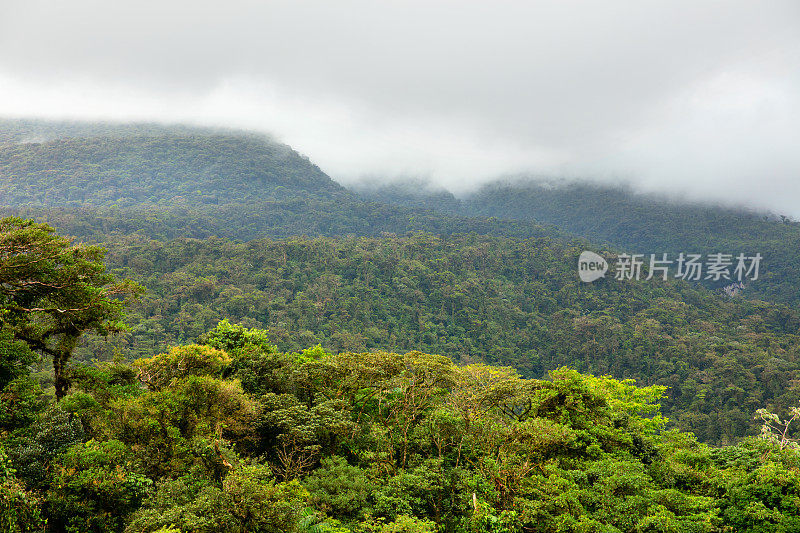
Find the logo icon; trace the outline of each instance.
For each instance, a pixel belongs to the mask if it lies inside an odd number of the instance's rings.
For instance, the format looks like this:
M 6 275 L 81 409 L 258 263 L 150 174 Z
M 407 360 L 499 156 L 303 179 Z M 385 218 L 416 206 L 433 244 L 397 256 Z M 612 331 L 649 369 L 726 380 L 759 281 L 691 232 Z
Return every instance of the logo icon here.
M 582 282 L 592 282 L 604 276 L 608 269 L 608 263 L 603 257 L 591 251 L 583 251 L 580 255 L 578 261 L 578 275 Z

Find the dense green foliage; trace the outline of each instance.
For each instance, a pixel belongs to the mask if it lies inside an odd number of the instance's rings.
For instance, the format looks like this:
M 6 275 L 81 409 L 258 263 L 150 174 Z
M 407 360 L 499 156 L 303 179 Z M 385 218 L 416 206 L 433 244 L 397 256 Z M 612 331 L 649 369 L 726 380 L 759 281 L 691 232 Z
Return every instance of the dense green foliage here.
M 218 236 L 247 240 L 262 236 L 325 235 L 375 235 L 422 230 L 444 234 L 471 232 L 529 237 L 546 233 L 536 224 L 434 214 L 428 210 L 412 210 L 363 200 L 335 183 L 306 158 L 292 150 L 261 135 L 227 131 L 177 127 L 97 125 L 0 121 L 0 207 L 4 214 L 17 215 L 47 223 L 71 235 L 103 241 L 111 234 L 139 233 L 157 239 Z
M 0 175 L 5 205 L 24 206 L 145 207 L 240 203 L 244 204 L 265 200 L 285 200 L 296 196 L 298 190 L 328 199 L 349 199 L 353 195 L 337 185 L 312 164 L 285 145 L 272 143 L 261 137 L 241 135 L 171 135 L 167 136 L 104 137 L 55 140 L 43 143 L 9 144 L 0 148 Z
M 82 334 L 87 331 L 105 334 L 119 330 L 122 307 L 121 297 L 138 289 L 135 285 L 128 283 L 115 283 L 112 275 L 107 272 L 102 261 L 104 250 L 97 246 L 74 245 L 67 239 L 54 234 L 53 229 L 48 226 L 17 218 L 0 218 L 0 337 L 24 342 L 28 348 L 45 354 L 53 359 L 55 388 L 57 397 L 62 396 L 68 386 L 64 368 Z M 1 365 L 0 385 L 20 371 L 6 363 Z M 16 350 L 13 344 L 8 344 L 9 354 Z
M 462 216 L 477 213 L 527 219 L 532 211 L 573 231 L 611 240 L 614 245 L 659 246 L 659 251 L 694 244 L 752 253 L 755 240 L 765 257 L 764 274 L 746 292 L 768 294 L 798 279 L 776 266 L 795 226 L 732 211 L 650 203 L 616 191 L 585 187 L 561 189 L 489 187 L 463 202 L 445 194 L 415 196 L 410 209 L 363 201 L 334 183 L 304 157 L 263 137 L 227 131 L 155 126 L 121 126 L 19 121 L 4 123 L 0 162 L 0 197 L 12 212 L 23 212 L 111 246 L 110 263 L 118 275 L 137 280 L 150 291 L 130 312 L 131 333 L 109 343 L 93 338 L 79 352 L 83 358 L 108 359 L 114 348 L 127 357 L 146 357 L 173 344 L 191 342 L 225 316 L 267 331 L 283 350 L 295 350 L 318 343 L 331 350 L 417 349 L 466 362 L 483 361 L 512 365 L 528 377 L 540 377 L 559 365 L 669 386 L 665 410 L 683 428 L 691 428 L 704 441 L 721 442 L 750 433 L 752 411 L 761 406 L 788 408 L 796 399 L 798 319 L 791 309 L 756 302 L 726 301 L 685 285 L 599 283 L 582 287 L 573 275 L 579 242 L 569 245 L 559 232 L 530 223 Z M 336 239 L 294 239 L 237 244 L 210 236 L 250 239 L 264 235 L 330 235 Z M 417 229 L 444 236 L 470 232 L 513 237 L 397 237 Z M 161 240 L 180 236 L 201 237 L 207 240 L 150 241 L 148 237 Z M 381 235 L 381 239 L 340 238 L 342 234 Z M 629 233 L 629 241 L 611 238 Z M 744 230 L 735 241 L 734 228 Z
M 238 240 L 250 240 L 266 236 L 285 237 L 301 235 L 318 236 L 377 236 L 385 234 L 403 234 L 424 231 L 443 235 L 473 233 L 524 238 L 547 235 L 551 236 L 564 234 L 555 228 L 546 228 L 530 222 L 502 221 L 498 219 L 442 216 L 428 211 L 411 211 L 383 204 L 359 201 L 324 201 L 300 197 L 293 200 L 197 207 L 109 208 L 60 207 L 46 208 L 24 207 L 0 207 L 0 215 L 18 216 L 46 223 L 68 234 L 101 242 L 123 235 L 137 234 L 154 239 L 165 240 L 184 237 L 191 238 L 223 237 Z
M 489 216 L 507 220 L 530 221 L 553 225 L 597 243 L 603 242 L 631 253 L 657 254 L 666 253 L 761 253 L 764 258 L 763 273 L 759 280 L 748 285 L 745 293 L 750 296 L 792 304 L 800 304 L 800 263 L 797 251 L 800 247 L 800 223 L 792 222 L 788 217 L 700 203 L 678 202 L 660 197 L 634 193 L 628 189 L 585 183 L 561 183 L 553 184 L 531 181 L 493 183 L 459 199 L 446 192 L 429 192 L 419 184 L 398 184 L 381 188 L 361 188 L 363 195 L 377 201 L 418 208 L 430 208 L 442 213 L 464 216 Z
M 583 372 L 635 378 L 641 383 L 669 386 L 664 411 L 682 428 L 695 432 L 703 441 L 722 442 L 753 433 L 752 415 L 761 406 L 785 410 L 797 400 L 800 317 L 788 307 L 721 296 L 685 283 L 605 280 L 585 285 L 576 277 L 575 264 L 583 243 L 568 245 L 553 239 L 514 240 L 473 235 L 445 238 L 421 234 L 409 237 L 265 240 L 238 243 L 219 239 L 161 242 L 130 237 L 110 244 L 108 262 L 117 277 L 132 278 L 149 289 L 130 309 L 127 320 L 132 330 L 107 342 L 92 338 L 79 352 L 84 359 L 104 359 L 116 349 L 128 357 L 144 357 L 175 344 L 191 342 L 224 318 L 265 330 L 281 350 L 297 350 L 319 343 L 331 351 L 417 350 L 444 355 L 462 363 L 483 362 L 513 366 L 527 377 L 540 377 L 565 364 Z
M 119 362 L 72 366 L 73 389 L 58 405 L 25 375 L 21 387 L 39 400 L 27 408 L 30 422 L 19 427 L 0 422 L 0 524 L 8 531 L 91 532 L 366 532 L 651 532 L 796 531 L 800 520 L 800 448 L 750 438 L 735 446 L 709 449 L 690 434 L 667 430 L 658 406 L 664 387 L 637 387 L 631 382 L 580 374 L 567 368 L 555 369 L 547 380 L 523 379 L 512 368 L 477 364 L 459 366 L 444 357 L 415 352 L 329 353 L 319 347 L 292 353 L 279 352 L 263 330 L 251 330 L 223 321 L 196 344 L 173 348 L 170 352 L 125 364 Z
M 302 532 L 334 533 L 800 531 L 800 451 L 796 429 L 800 406 L 800 315 L 780 302 L 800 301 L 794 266 L 799 227 L 788 220 L 720 208 L 660 202 L 623 191 L 593 187 L 490 186 L 465 199 L 396 189 L 369 192 L 370 202 L 337 185 L 306 158 L 262 136 L 198 128 L 0 121 L 0 203 L 5 213 L 26 215 L 110 248 L 72 243 L 43 226 L 17 218 L 3 220 L 0 258 L 0 532 Z M 575 268 L 579 251 L 589 248 L 610 256 L 620 249 L 642 252 L 760 252 L 765 256 L 764 275 L 738 298 L 682 282 L 600 280 L 591 284 L 579 283 Z M 109 338 L 82 333 L 123 330 L 120 296 L 137 290 L 128 277 L 148 290 L 130 303 L 123 331 Z M 605 244 L 593 245 L 532 221 L 544 221 Z

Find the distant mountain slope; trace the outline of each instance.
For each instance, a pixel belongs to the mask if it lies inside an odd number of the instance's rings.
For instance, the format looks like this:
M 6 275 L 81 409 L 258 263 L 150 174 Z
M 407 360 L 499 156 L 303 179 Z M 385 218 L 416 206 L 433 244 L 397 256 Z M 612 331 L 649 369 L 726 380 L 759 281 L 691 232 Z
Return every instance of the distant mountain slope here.
M 762 254 L 761 279 L 745 290 L 746 294 L 787 303 L 800 303 L 800 224 L 769 214 L 697 203 L 682 203 L 635 193 L 627 189 L 584 183 L 553 185 L 540 182 L 492 183 L 460 199 L 441 191 L 428 192 L 418 183 L 358 189 L 363 197 L 396 205 L 434 209 L 438 212 L 463 216 L 496 217 L 503 220 L 536 221 L 541 224 L 552 224 L 567 232 L 632 253 L 731 253 Z
M 288 147 L 259 137 L 244 135 L 172 135 L 157 136 L 103 137 L 57 139 L 42 143 L 8 144 L 0 147 L 0 203 L 5 206 L 30 207 L 79 206 L 87 207 L 180 206 L 213 205 L 289 199 L 301 194 L 306 197 L 354 199 L 353 195 L 334 182 L 317 167 Z
M 102 241 L 110 234 L 138 233 L 155 239 L 219 236 L 245 240 L 266 236 L 319 235 L 373 235 L 427 231 L 443 234 L 472 232 L 525 237 L 560 233 L 531 223 L 489 220 L 485 217 L 464 217 L 367 201 L 335 183 L 313 163 L 287 146 L 257 134 L 180 126 L 96 124 L 0 120 L 0 214 L 14 214 L 50 223 L 64 233 Z
M 318 235 L 323 236 L 401 234 L 420 230 L 445 235 L 470 232 L 519 238 L 572 234 L 624 251 L 642 253 L 761 253 L 764 258 L 759 279 L 744 290 L 747 296 L 794 304 L 800 303 L 800 225 L 775 216 L 699 204 L 679 203 L 632 193 L 624 189 L 586 184 L 551 185 L 534 182 L 494 183 L 462 199 L 444 191 L 429 192 L 422 184 L 395 185 L 351 191 L 339 186 L 304 156 L 264 136 L 239 132 L 180 126 L 56 123 L 33 121 L 0 121 L 0 187 L 0 214 L 17 214 L 48 222 L 67 234 L 103 241 L 107 235 L 137 233 L 157 239 L 219 236 L 244 240 L 267 236 Z

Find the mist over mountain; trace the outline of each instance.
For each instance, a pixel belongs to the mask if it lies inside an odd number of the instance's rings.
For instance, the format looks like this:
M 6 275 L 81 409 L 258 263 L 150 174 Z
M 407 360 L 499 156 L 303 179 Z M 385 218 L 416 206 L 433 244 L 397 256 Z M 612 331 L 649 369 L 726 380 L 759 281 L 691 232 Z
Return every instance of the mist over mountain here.
M 335 180 L 346 185 L 368 177 L 418 176 L 460 195 L 504 175 L 517 173 L 584 178 L 602 183 L 628 181 L 639 189 L 776 211 L 798 218 L 800 161 L 794 139 L 800 113 L 797 59 L 800 48 L 798 5 L 790 0 L 762 3 L 739 0 L 725 3 L 661 2 L 612 9 L 590 2 L 506 2 L 496 10 L 474 1 L 435 6 L 415 1 L 387 7 L 356 0 L 334 9 L 324 1 L 255 3 L 237 0 L 215 10 L 196 10 L 191 2 L 173 2 L 168 10 L 151 1 L 102 6 L 83 0 L 60 6 L 39 0 L 6 2 L 0 12 L 0 116 L 158 122 L 230 127 L 265 132 L 309 157 Z
M 800 266 L 797 250 L 800 245 L 800 225 L 789 217 L 764 211 L 722 206 L 704 202 L 679 200 L 662 195 L 638 193 L 623 186 L 604 186 L 589 182 L 519 178 L 514 180 L 501 180 L 484 186 L 472 193 L 457 196 L 419 181 L 397 182 L 387 186 L 361 185 L 355 189 L 367 198 L 396 205 L 430 209 L 451 215 L 493 217 L 504 220 L 529 221 L 552 225 L 595 243 L 604 243 L 623 252 L 651 255 L 690 253 L 710 254 L 719 253 L 760 253 L 764 258 L 764 272 L 760 279 L 752 283 L 747 291 L 750 295 L 785 302 L 800 302 L 800 287 L 795 282 L 797 270 Z
M 486 217 L 441 216 L 428 209 L 412 209 L 369 201 L 335 183 L 309 159 L 263 135 L 239 131 L 146 124 L 89 123 L 11 120 L 0 122 L 0 174 L 0 208 L 5 213 L 27 216 L 48 222 L 74 236 L 103 240 L 107 235 L 136 233 L 158 239 L 219 236 L 247 240 L 264 236 L 319 235 L 372 235 L 426 231 L 448 234 L 474 231 L 483 234 L 527 236 L 559 233 L 555 228 L 545 229 L 534 223 L 492 220 Z
M 439 234 L 476 233 L 519 238 L 572 235 L 615 250 L 646 254 L 679 253 L 760 253 L 764 258 L 762 275 L 743 291 L 748 296 L 789 303 L 800 301 L 800 286 L 794 273 L 798 265 L 796 250 L 800 243 L 800 226 L 787 216 L 639 193 L 623 186 L 603 186 L 588 182 L 519 178 L 500 180 L 459 196 L 423 180 L 397 181 L 387 185 L 363 182 L 349 190 L 334 182 L 316 164 L 287 146 L 256 133 L 184 126 L 8 120 L 0 124 L 0 205 L 7 211 L 49 221 L 73 235 L 102 239 L 105 235 L 137 233 L 152 238 L 224 236 L 239 239 L 301 235 L 323 236 L 405 234 L 410 231 L 427 231 Z M 721 287 L 721 282 L 708 284 L 712 289 Z

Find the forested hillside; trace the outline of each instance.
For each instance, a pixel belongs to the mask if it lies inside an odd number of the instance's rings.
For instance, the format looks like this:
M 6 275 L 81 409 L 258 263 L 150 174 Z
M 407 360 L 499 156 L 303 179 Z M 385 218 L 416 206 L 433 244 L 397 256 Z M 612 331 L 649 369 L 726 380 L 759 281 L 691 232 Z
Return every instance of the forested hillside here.
M 187 135 L 171 134 L 160 136 L 100 137 L 58 139 L 42 143 L 7 144 L 0 149 L 0 184 L 5 205 L 24 207 L 133 207 L 214 205 L 236 203 L 244 204 L 269 200 L 287 200 L 293 198 L 353 199 L 353 195 L 335 183 L 315 166 L 285 145 L 274 144 L 262 137 L 240 135 Z
M 127 320 L 132 330 L 107 344 L 94 337 L 82 351 L 82 357 L 106 357 L 116 349 L 128 357 L 142 357 L 176 344 L 191 342 L 223 318 L 265 330 L 281 350 L 298 350 L 318 343 L 332 351 L 417 350 L 444 355 L 462 363 L 483 362 L 513 366 L 528 377 L 540 377 L 564 364 L 583 372 L 637 379 L 640 383 L 666 385 L 665 413 L 680 426 L 706 441 L 719 442 L 754 433 L 753 411 L 761 406 L 788 408 L 800 398 L 794 384 L 800 376 L 800 318 L 791 308 L 719 295 L 685 283 L 605 280 L 591 284 L 580 283 L 574 269 L 584 242 L 569 244 L 549 238 L 522 240 L 477 236 L 445 237 L 421 233 L 411 237 L 263 240 L 240 243 L 218 239 L 161 242 L 136 238 L 109 242 L 108 264 L 118 276 L 134 279 L 149 290 L 129 311 Z
M 763 257 L 760 279 L 745 287 L 744 296 L 792 304 L 800 303 L 800 279 L 797 275 L 800 224 L 775 215 L 699 204 L 681 203 L 639 194 L 624 189 L 586 184 L 551 184 L 527 181 L 491 184 L 460 199 L 445 191 L 431 192 L 421 183 L 357 188 L 358 195 L 336 184 L 314 164 L 291 149 L 264 136 L 235 131 L 179 126 L 61 123 L 29 121 L 0 121 L 0 212 L 45 221 L 69 234 L 104 242 L 108 235 L 137 233 L 156 239 L 223 237 L 245 240 L 261 237 L 405 234 L 416 230 L 440 234 L 475 233 L 520 238 L 573 234 L 631 253 L 760 253 Z
M 364 197 L 396 205 L 433 209 L 437 212 L 463 216 L 489 216 L 504 220 L 535 221 L 541 224 L 550 224 L 596 243 L 605 243 L 630 253 L 659 254 L 696 253 L 761 253 L 764 258 L 762 276 L 743 292 L 747 296 L 796 305 L 800 302 L 800 224 L 780 215 L 694 202 L 680 202 L 661 197 L 638 194 L 624 188 L 585 183 L 518 181 L 492 183 L 459 199 L 444 191 L 430 191 L 421 183 L 403 183 L 380 187 L 358 187 Z
M 422 350 L 465 362 L 481 361 L 514 366 L 527 377 L 538 378 L 564 364 L 583 371 L 668 386 L 665 411 L 678 425 L 713 443 L 753 434 L 752 412 L 760 406 L 789 407 L 796 399 L 798 318 L 791 308 L 738 298 L 731 300 L 683 283 L 620 283 L 611 279 L 585 286 L 578 281 L 574 267 L 581 248 L 600 249 L 589 241 L 571 241 L 568 232 L 591 235 L 610 253 L 628 246 L 649 253 L 693 247 L 692 251 L 761 252 L 765 257 L 761 279 L 747 288 L 744 296 L 764 296 L 788 302 L 797 279 L 786 271 L 796 256 L 787 249 L 796 226 L 735 211 L 651 203 L 620 191 L 582 186 L 559 188 L 491 186 L 462 201 L 446 193 L 427 194 L 398 188 L 373 191 L 370 197 L 406 205 L 366 201 L 335 183 L 308 159 L 266 137 L 231 131 L 147 125 L 97 125 L 18 121 L 4 123 L 0 147 L 0 202 L 7 212 L 47 221 L 65 233 L 100 242 L 109 248 L 108 262 L 116 273 L 140 282 L 148 291 L 127 315 L 131 331 L 107 342 L 89 337 L 79 356 L 108 360 L 115 351 L 127 357 L 145 357 L 179 343 L 191 342 L 224 318 L 266 330 L 282 350 L 296 350 L 319 343 L 328 350 Z M 529 219 L 532 211 L 561 227 L 539 225 Z
M 468 198 L 396 190 L 373 191 L 368 201 L 336 184 L 303 156 L 264 137 L 227 131 L 153 126 L 97 126 L 19 121 L 0 127 L 0 201 L 5 212 L 34 217 L 108 249 L 59 237 L 50 228 L 17 218 L 3 219 L 0 243 L 0 531 L 70 533 L 309 532 L 318 533 L 734 532 L 800 531 L 800 448 L 796 442 L 800 375 L 800 313 L 780 301 L 793 302 L 796 224 L 758 215 L 688 205 L 650 204 L 625 192 L 581 186 L 558 190 L 496 186 Z M 651 253 L 685 251 L 761 252 L 765 259 L 763 278 L 736 297 L 676 279 L 579 281 L 576 269 L 579 253 L 588 248 L 610 258 L 622 249 Z M 530 206 L 549 224 L 531 221 Z
M 0 121 L 0 212 L 47 222 L 70 235 L 102 241 L 112 234 L 138 233 L 151 238 L 168 239 L 179 237 L 201 238 L 219 236 L 245 240 L 266 236 L 321 235 L 374 235 L 423 231 L 448 234 L 472 232 L 525 237 L 559 233 L 554 229 L 544 229 L 534 223 L 491 220 L 485 217 L 444 216 L 425 209 L 409 209 L 364 200 L 330 180 L 318 167 L 286 145 L 279 144 L 261 135 L 210 129 L 147 125 L 96 125 L 26 121 Z

